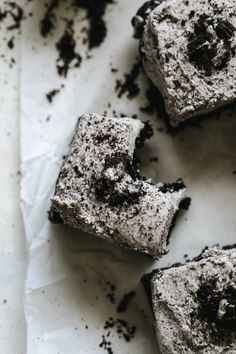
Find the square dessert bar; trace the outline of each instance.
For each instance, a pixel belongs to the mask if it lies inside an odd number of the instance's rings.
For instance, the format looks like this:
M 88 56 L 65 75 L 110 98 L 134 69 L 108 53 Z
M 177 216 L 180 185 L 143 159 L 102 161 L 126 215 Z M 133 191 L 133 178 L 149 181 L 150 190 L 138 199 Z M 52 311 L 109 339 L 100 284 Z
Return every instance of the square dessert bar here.
M 156 335 L 162 354 L 236 354 L 236 249 L 221 250 L 214 248 L 206 250 L 199 258 L 184 265 L 172 267 L 154 272 L 150 277 L 144 276 L 144 282 L 147 286 L 147 279 L 150 280 L 153 311 L 155 319 Z
M 136 36 L 140 37 L 140 54 L 145 71 L 153 83 L 160 91 L 164 98 L 166 109 L 172 125 L 176 126 L 187 119 L 198 115 L 207 113 L 236 100 L 236 59 L 235 55 L 236 45 L 236 0 L 172 0 L 160 1 L 154 0 L 144 4 L 132 21 Z
M 55 194 L 51 201 L 50 219 L 55 222 L 60 221 L 72 227 L 84 230 L 101 238 L 128 248 L 148 253 L 156 258 L 166 252 L 169 233 L 171 226 L 180 204 L 185 195 L 185 187 L 181 179 L 172 184 L 165 184 L 161 183 L 154 185 L 140 177 L 135 152 L 136 148 L 141 146 L 146 138 L 150 137 L 152 133 L 151 127 L 137 120 L 129 118 L 111 118 L 95 114 L 86 114 L 79 119 L 74 137 L 71 143 L 69 153 L 62 166 L 56 185 Z

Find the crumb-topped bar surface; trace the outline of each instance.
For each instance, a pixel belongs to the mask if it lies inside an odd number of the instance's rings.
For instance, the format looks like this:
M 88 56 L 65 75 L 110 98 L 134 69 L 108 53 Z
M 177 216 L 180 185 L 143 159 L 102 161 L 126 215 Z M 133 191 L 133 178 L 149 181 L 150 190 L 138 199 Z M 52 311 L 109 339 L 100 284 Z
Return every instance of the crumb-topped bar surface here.
M 236 353 L 236 249 L 222 250 L 215 248 L 205 251 L 200 258 L 183 265 L 157 271 L 151 279 L 152 299 L 153 312 L 155 317 L 156 333 L 159 345 L 163 354 L 208 354 L 212 353 L 217 354 L 232 354 Z
M 162 1 L 154 0 L 144 4 L 132 21 L 135 31 L 135 35 L 140 38 L 140 51 L 143 65 L 148 76 L 164 97 L 166 109 L 169 115 L 172 125 L 176 126 L 187 119 L 198 115 L 207 113 L 236 100 L 236 58 L 235 54 L 236 46 L 236 0 L 170 0 Z
M 151 133 L 149 126 L 131 118 L 111 118 L 95 114 L 86 114 L 79 119 L 74 137 L 71 143 L 69 153 L 62 166 L 56 185 L 55 193 L 51 204 L 50 217 L 52 221 L 60 221 L 72 227 L 81 229 L 109 241 L 131 249 L 148 253 L 157 258 L 166 253 L 169 231 L 174 217 L 185 194 L 185 187 L 181 179 L 172 184 L 165 184 L 161 183 L 154 185 L 139 176 L 135 155 L 136 148 L 142 145 L 146 137 L 150 137 Z

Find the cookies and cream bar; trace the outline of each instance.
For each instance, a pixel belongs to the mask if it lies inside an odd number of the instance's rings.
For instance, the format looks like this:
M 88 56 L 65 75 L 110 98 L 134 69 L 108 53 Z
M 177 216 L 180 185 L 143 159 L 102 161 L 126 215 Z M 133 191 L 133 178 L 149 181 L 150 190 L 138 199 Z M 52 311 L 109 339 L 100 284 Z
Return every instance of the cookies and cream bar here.
M 140 38 L 140 53 L 144 69 L 153 83 L 160 91 L 164 98 L 166 109 L 172 125 L 176 126 L 189 118 L 210 112 L 222 106 L 236 101 L 236 58 L 235 54 L 236 46 L 236 7 L 235 0 L 164 0 L 154 0 L 146 2 L 132 20 L 135 32 L 135 36 Z
M 224 250 L 213 248 L 205 251 L 200 257 L 186 264 L 173 266 L 162 270 L 158 270 L 143 278 L 146 289 L 151 290 L 151 298 L 155 322 L 156 334 L 160 349 L 162 354 L 207 354 L 211 353 L 218 354 L 231 354 L 236 353 L 236 248 Z
M 167 246 L 169 233 L 172 223 L 181 203 L 185 197 L 185 187 L 181 179 L 172 184 L 159 183 L 155 185 L 139 176 L 135 153 L 136 148 L 142 145 L 144 140 L 152 134 L 150 126 L 136 119 L 128 118 L 116 118 L 103 116 L 96 114 L 86 114 L 79 119 L 74 137 L 70 145 L 70 151 L 63 164 L 56 185 L 55 194 L 51 200 L 50 221 L 60 221 L 72 227 L 86 231 L 103 239 L 131 249 L 147 253 L 156 258 L 167 252 Z

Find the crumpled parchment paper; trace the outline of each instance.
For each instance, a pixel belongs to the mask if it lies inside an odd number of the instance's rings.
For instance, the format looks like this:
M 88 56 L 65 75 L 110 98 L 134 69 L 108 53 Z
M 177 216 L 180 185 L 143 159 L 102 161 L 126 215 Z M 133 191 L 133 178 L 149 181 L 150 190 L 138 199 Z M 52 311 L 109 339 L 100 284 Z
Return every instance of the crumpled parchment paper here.
M 143 1 L 137 0 L 128 1 L 118 0 L 116 4 L 111 5 L 107 11 L 108 35 L 103 44 L 91 52 L 92 58 L 83 61 L 81 67 L 70 70 L 67 79 L 58 76 L 55 63 L 57 56 L 55 41 L 63 30 L 63 25 L 47 40 L 41 38 L 39 31 L 39 21 L 45 9 L 40 1 L 29 2 L 28 9 L 34 13 L 23 23 L 21 59 L 21 150 L 22 168 L 21 201 L 28 251 L 28 265 L 25 286 L 25 312 L 27 324 L 27 354 L 42 354 L 109 353 L 109 346 L 115 353 L 158 354 L 152 323 L 152 315 L 140 281 L 142 275 L 157 266 L 165 266 L 175 262 L 196 256 L 207 245 L 236 243 L 236 223 L 235 217 L 236 201 L 236 175 L 232 173 L 236 168 L 236 111 L 231 110 L 219 119 L 204 121 L 200 127 L 185 128 L 174 136 L 160 130 L 165 124 L 154 115 L 146 115 L 138 109 L 147 103 L 144 93 L 147 82 L 144 76 L 140 78 L 141 95 L 131 100 L 124 95 L 120 100 L 114 92 L 116 79 L 122 79 L 124 73 L 129 72 L 138 54 L 138 44 L 132 37 L 131 18 Z M 105 112 L 112 115 L 112 111 L 129 115 L 137 114 L 141 120 L 152 120 L 155 133 L 152 139 L 148 141 L 140 154 L 142 162 L 142 173 L 156 181 L 174 181 L 179 177 L 183 178 L 188 188 L 188 195 L 193 198 L 190 210 L 181 214 L 173 231 L 168 254 L 157 262 L 143 255 L 115 247 L 97 238 L 61 225 L 52 225 L 48 222 L 47 213 L 62 160 L 74 131 L 78 116 L 86 112 Z M 127 321 L 126 331 L 135 325 L 136 329 L 134 337 L 128 342 L 117 331 L 117 322 L 109 329 L 103 328 L 110 317 Z M 122 296 L 133 290 L 137 293 L 124 313 L 117 313 L 116 309 Z M 64 87 L 50 105 L 44 94 L 55 88 L 60 88 L 63 83 Z M 78 39 L 79 51 L 85 56 L 87 51 Z M 74 20 L 79 29 L 81 25 L 79 17 Z M 149 162 L 150 158 L 158 156 L 158 162 Z M 119 68 L 117 73 L 111 73 L 111 67 Z

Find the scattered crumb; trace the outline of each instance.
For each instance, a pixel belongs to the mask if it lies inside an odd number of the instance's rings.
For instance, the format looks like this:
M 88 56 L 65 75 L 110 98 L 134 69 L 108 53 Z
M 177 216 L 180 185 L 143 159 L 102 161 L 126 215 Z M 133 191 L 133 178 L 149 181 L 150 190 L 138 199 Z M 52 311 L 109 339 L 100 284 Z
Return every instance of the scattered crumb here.
M 126 342 L 130 342 L 130 340 L 134 338 L 136 331 L 136 327 L 131 325 L 129 325 L 127 321 L 122 319 L 114 319 L 111 317 L 105 322 L 104 329 L 107 329 L 114 328 L 119 336 L 119 338 L 123 338 Z
M 124 75 L 124 79 L 123 80 L 119 79 L 116 80 L 116 85 L 115 90 L 117 94 L 117 97 L 120 98 L 126 93 L 128 98 L 131 99 L 136 96 L 140 93 L 140 89 L 137 83 L 137 80 L 141 70 L 141 64 L 140 60 L 139 60 L 134 63 L 134 64 L 129 73 L 125 73 Z
M 7 45 L 9 49 L 13 49 L 14 47 L 14 37 L 11 37 L 7 43 Z
M 47 9 L 44 15 L 44 16 L 40 22 L 40 30 L 41 34 L 43 37 L 47 37 L 52 31 L 55 27 L 55 22 L 56 20 L 54 11 L 59 5 L 59 0 L 51 0 L 49 4 L 47 5 Z
M 108 294 L 107 292 L 106 296 L 110 301 L 110 302 L 114 304 L 116 301 L 115 293 L 116 287 L 115 285 L 109 282 L 106 283 L 106 284 L 108 287 Z
M 85 35 L 85 38 L 81 38 L 84 45 L 88 45 L 88 50 L 90 50 L 101 45 L 105 38 L 107 33 L 107 27 L 104 18 L 106 11 L 108 5 L 113 3 L 113 0 L 98 0 L 94 1 L 74 0 L 69 1 L 68 5 L 68 9 L 72 10 L 72 13 L 66 17 L 60 18 L 57 13 L 57 9 L 60 7 L 61 1 L 59 0 L 51 0 L 46 6 L 46 10 L 40 22 L 40 32 L 42 37 L 46 38 L 56 30 L 58 21 L 66 21 L 66 27 L 63 35 L 56 44 L 56 47 L 58 52 L 57 69 L 59 75 L 66 77 L 69 69 L 72 67 L 79 67 L 81 63 L 82 59 L 81 55 L 75 51 L 77 39 L 75 39 L 74 28 L 74 20 L 79 9 L 84 9 L 86 12 L 86 18 L 81 21 L 86 19 L 88 24 L 81 29 L 81 34 Z M 85 56 L 86 60 L 92 56 L 88 53 Z
M 100 348 L 102 348 L 107 351 L 108 354 L 112 354 L 114 353 L 111 346 L 111 342 L 110 341 L 106 339 L 104 335 L 102 335 L 102 340 L 100 344 L 99 345 Z
M 2 1 L 0 7 L 0 23 L 4 28 L 4 33 L 6 30 L 7 36 L 2 38 L 2 41 L 6 42 L 6 46 L 8 50 L 13 50 L 15 46 L 15 36 L 13 36 L 13 31 L 16 35 L 16 39 L 20 32 L 21 22 L 27 17 L 24 13 L 23 8 L 18 5 L 16 1 Z M 8 64 L 10 69 L 14 67 L 15 61 L 14 57 L 8 58 L 7 51 L 3 50 L 5 51 L 0 56 L 5 63 L 9 60 Z M 5 80 L 4 83 L 6 85 L 9 83 Z
M 46 97 L 49 102 L 49 103 L 53 103 L 52 102 L 54 98 L 60 91 L 60 89 L 54 89 L 50 91 L 46 94 Z
M 188 210 L 190 206 L 191 202 L 191 198 L 189 197 L 187 197 L 181 201 L 179 205 L 179 209 L 181 209 Z
M 76 41 L 74 37 L 74 33 L 73 22 L 71 21 L 67 21 L 65 30 L 62 36 L 56 44 L 57 52 L 58 50 L 57 68 L 58 74 L 61 76 L 67 77 L 68 72 L 71 67 L 79 67 L 81 63 L 82 59 L 82 58 L 79 53 L 76 52 Z
M 126 294 L 125 293 L 119 304 L 117 307 L 117 311 L 118 313 L 126 311 L 131 301 L 134 297 L 136 292 L 132 291 L 130 292 Z
M 158 157 L 154 156 L 155 157 L 151 157 L 149 160 L 150 162 L 154 162 L 157 163 L 158 161 Z
M 11 31 L 16 29 L 20 29 L 22 20 L 24 19 L 24 12 L 22 8 L 15 2 L 11 1 L 7 2 L 5 0 L 4 4 L 0 10 L 0 22 L 2 22 L 8 18 L 10 18 L 12 23 L 7 27 L 7 30 Z
M 87 13 L 87 18 L 89 23 L 88 36 L 87 41 L 88 39 L 88 45 L 89 49 L 97 47 L 103 42 L 107 34 L 107 29 L 106 24 L 104 20 L 104 16 L 108 5 L 113 3 L 113 0 L 98 0 L 94 1 L 82 0 L 74 0 L 73 4 L 78 7 L 86 9 Z
M 115 331 L 119 339 L 122 339 L 129 343 L 134 337 L 136 333 L 136 326 L 130 325 L 126 319 L 118 318 L 113 318 L 111 315 L 105 322 L 103 327 L 105 331 L 102 336 L 102 339 L 99 347 L 107 351 L 108 354 L 113 353 L 112 344 L 108 338 L 113 336 L 114 331 Z M 131 301 L 135 295 L 135 291 L 131 291 L 128 293 L 123 295 L 115 311 L 119 313 L 126 311 Z M 110 293 L 112 294 L 112 297 L 106 295 L 110 300 L 112 299 L 111 303 L 115 303 L 113 300 L 114 293 L 116 289 L 115 285 L 107 281 L 106 285 L 108 285 L 110 289 Z

